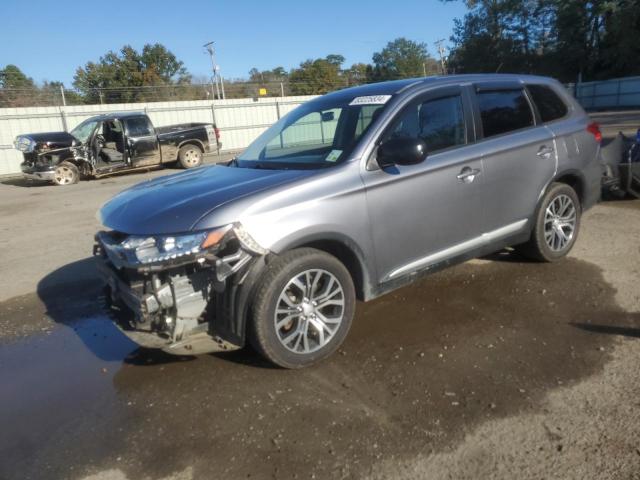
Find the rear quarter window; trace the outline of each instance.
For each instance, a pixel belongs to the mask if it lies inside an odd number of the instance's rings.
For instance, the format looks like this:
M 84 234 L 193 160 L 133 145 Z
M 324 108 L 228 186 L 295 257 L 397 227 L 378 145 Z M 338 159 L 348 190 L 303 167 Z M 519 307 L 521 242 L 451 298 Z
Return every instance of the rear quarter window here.
M 484 137 L 487 138 L 526 128 L 534 125 L 534 118 L 532 110 L 523 90 L 517 89 L 512 90 L 497 90 L 479 91 L 477 95 L 483 129 Z
M 564 102 L 550 87 L 542 85 L 528 85 L 527 87 L 532 99 L 536 106 L 543 122 L 550 122 L 562 118 L 568 114 L 568 107 Z

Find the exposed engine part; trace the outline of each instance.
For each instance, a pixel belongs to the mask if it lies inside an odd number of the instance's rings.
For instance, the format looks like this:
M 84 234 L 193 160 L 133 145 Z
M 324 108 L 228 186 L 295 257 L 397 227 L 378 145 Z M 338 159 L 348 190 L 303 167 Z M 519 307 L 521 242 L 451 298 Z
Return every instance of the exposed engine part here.
M 236 349 L 240 347 L 221 338 L 211 331 L 208 315 L 215 310 L 216 297 L 225 290 L 227 279 L 237 273 L 255 257 L 237 244 L 237 250 L 221 257 L 209 253 L 192 264 L 183 265 L 152 273 L 114 268 L 109 257 L 100 244 L 96 250 L 99 269 L 107 281 L 112 301 L 126 305 L 135 315 L 124 325 L 119 325 L 130 338 L 141 345 L 156 348 L 161 348 L 169 353 L 194 354 Z

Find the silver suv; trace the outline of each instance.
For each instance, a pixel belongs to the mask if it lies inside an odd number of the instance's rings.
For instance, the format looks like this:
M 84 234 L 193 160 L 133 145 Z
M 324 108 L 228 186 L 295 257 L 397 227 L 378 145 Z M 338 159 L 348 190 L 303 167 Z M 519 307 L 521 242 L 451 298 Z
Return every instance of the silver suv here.
M 598 161 L 600 132 L 573 98 L 554 80 L 535 76 L 475 75 L 394 81 L 341 90 L 309 101 L 279 120 L 229 164 L 204 167 L 142 183 L 113 197 L 100 211 L 101 222 L 110 230 L 97 233 L 95 252 L 113 307 L 125 313 L 116 317 L 119 327 L 137 343 L 177 354 L 194 354 L 242 348 L 247 340 L 269 360 L 285 368 L 308 366 L 330 355 L 342 343 L 350 327 L 358 299 L 368 301 L 441 268 L 511 246 L 532 259 L 549 262 L 559 260 L 571 250 L 579 230 L 581 213 L 599 200 L 601 170 Z

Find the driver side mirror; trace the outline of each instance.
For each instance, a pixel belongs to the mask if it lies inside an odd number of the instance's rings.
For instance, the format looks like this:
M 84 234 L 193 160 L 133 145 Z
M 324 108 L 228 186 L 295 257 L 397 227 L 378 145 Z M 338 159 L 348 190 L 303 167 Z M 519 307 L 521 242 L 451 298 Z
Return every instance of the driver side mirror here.
M 384 168 L 396 165 L 413 165 L 423 162 L 427 156 L 427 146 L 425 141 L 419 138 L 392 138 L 382 143 L 378 148 L 376 160 L 380 167 Z
M 334 121 L 335 117 L 335 113 L 336 112 L 332 111 L 321 112 L 321 121 L 324 122 L 329 122 Z

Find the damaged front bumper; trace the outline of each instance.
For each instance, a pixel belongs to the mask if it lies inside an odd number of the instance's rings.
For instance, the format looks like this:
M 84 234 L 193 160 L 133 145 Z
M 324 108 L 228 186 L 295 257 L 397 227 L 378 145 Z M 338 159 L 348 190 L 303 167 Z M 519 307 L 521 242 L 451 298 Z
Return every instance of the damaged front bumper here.
M 21 163 L 21 170 L 24 178 L 31 180 L 50 181 L 54 180 L 55 174 L 55 168 L 51 166 L 45 165 L 34 165 L 26 163 Z
M 121 331 L 140 346 L 159 349 L 171 354 L 182 355 L 194 355 L 239 349 L 244 345 L 244 323 L 250 290 L 257 272 L 264 263 L 265 251 L 250 247 L 231 235 L 216 252 L 206 250 L 188 257 L 183 257 L 152 265 L 134 265 L 128 262 L 120 247 L 122 236 L 113 232 L 99 232 L 96 236 L 94 254 L 99 272 L 106 284 L 108 304 L 114 312 L 115 323 Z

